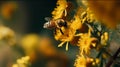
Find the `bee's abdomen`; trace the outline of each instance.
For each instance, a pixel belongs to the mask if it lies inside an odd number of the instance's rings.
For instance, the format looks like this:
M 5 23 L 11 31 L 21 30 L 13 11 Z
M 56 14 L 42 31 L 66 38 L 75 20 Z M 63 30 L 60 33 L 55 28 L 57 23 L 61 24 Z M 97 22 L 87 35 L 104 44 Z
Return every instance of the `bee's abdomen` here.
M 55 28 L 56 26 L 54 22 L 48 22 L 44 24 L 44 28 L 51 29 L 51 28 Z

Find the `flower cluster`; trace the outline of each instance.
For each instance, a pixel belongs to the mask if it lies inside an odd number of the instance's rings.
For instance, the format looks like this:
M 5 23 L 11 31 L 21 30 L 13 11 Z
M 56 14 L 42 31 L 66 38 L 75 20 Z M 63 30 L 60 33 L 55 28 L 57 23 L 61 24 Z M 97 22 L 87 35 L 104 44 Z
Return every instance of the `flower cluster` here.
M 75 62 L 75 66 L 78 67 L 93 67 L 100 66 L 100 65 L 102 62 L 99 56 L 107 53 L 102 52 L 103 49 L 107 46 L 108 46 L 108 43 L 109 35 L 107 31 L 104 29 L 108 29 L 103 26 L 105 25 L 100 24 L 96 18 L 95 18 L 94 14 L 89 8 L 85 9 L 84 9 L 80 7 L 78 7 L 74 15 L 69 21 L 66 19 L 63 18 L 67 17 L 65 18 L 69 17 L 67 16 L 68 14 L 66 10 L 68 7 L 67 1 L 65 0 L 58 0 L 57 5 L 58 5 L 52 13 L 53 17 L 53 19 L 63 19 L 65 22 L 67 26 L 62 26 L 59 31 L 59 29 L 56 29 L 54 37 L 56 38 L 54 39 L 61 41 L 61 42 L 58 46 L 58 47 L 62 47 L 62 45 L 66 43 L 66 50 L 68 50 L 68 46 L 70 42 L 73 46 L 74 45 L 78 46 L 80 51 L 79 50 L 79 54 Z M 97 57 L 93 57 L 91 50 L 95 50 L 96 52 L 95 56 Z M 62 30 L 62 34 L 61 32 Z M 63 4 L 60 4 L 61 3 Z

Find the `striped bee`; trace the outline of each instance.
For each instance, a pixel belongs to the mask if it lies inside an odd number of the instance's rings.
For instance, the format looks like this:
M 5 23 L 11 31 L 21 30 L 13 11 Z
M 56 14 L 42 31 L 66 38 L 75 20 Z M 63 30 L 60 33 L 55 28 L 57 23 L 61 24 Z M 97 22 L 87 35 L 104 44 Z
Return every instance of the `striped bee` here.
M 57 19 L 55 20 L 49 17 L 46 17 L 45 20 L 48 21 L 44 24 L 43 28 L 50 29 L 55 29 L 55 33 L 56 33 L 56 29 L 59 29 L 62 34 L 64 34 L 62 30 L 61 31 L 61 27 L 67 27 L 67 23 L 62 19 Z

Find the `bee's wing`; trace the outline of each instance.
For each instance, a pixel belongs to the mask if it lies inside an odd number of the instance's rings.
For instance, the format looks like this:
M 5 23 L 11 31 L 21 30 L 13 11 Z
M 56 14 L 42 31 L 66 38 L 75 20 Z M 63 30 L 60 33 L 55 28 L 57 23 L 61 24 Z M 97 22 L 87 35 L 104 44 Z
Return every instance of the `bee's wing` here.
M 49 21 L 53 18 L 48 17 L 43 18 L 47 21 Z

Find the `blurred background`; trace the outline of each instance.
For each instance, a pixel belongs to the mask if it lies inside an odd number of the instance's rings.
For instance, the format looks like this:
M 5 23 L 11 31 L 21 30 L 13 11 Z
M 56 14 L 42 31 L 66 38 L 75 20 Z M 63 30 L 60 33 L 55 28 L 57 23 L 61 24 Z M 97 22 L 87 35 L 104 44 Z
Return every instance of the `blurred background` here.
M 49 0 L 31 1 L 22 0 L 20 1 L 0 1 L 0 67 L 39 67 L 73 67 L 76 56 L 78 52 L 78 48 L 74 46 L 73 48 L 72 45 L 69 45 L 69 51 L 65 51 L 65 46 L 61 48 L 58 48 L 57 46 L 60 42 L 55 41 L 53 35 L 53 30 L 44 29 L 43 26 L 43 25 L 46 21 L 43 19 L 46 17 L 51 17 L 51 13 L 56 6 L 56 0 Z M 28 61 L 26 61 L 26 57 Z

